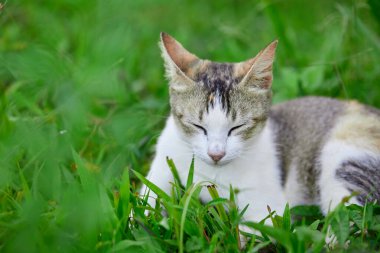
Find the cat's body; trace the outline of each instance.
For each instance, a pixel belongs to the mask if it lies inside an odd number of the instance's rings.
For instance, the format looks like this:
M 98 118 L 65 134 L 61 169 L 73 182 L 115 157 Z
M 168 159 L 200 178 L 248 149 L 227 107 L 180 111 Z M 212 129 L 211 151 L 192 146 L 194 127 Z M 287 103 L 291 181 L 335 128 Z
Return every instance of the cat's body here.
M 360 193 L 350 201 L 361 204 L 366 200 L 380 200 L 380 111 L 354 102 L 343 102 L 326 98 L 313 97 L 298 99 L 271 107 L 271 97 L 272 65 L 276 43 L 271 44 L 254 58 L 237 64 L 214 63 L 200 59 L 189 53 L 177 42 L 168 35 L 162 34 L 162 48 L 170 83 L 172 112 L 158 141 L 156 155 L 147 178 L 166 191 L 170 192 L 172 176 L 166 162 L 166 157 L 172 158 L 177 166 L 181 179 L 185 182 L 192 157 L 195 153 L 195 169 L 194 182 L 209 181 L 216 184 L 221 195 L 227 197 L 230 185 L 238 189 L 237 199 L 240 207 L 250 204 L 245 219 L 260 221 L 268 214 L 267 205 L 273 210 L 282 211 L 287 201 L 292 205 L 303 204 L 318 204 L 325 213 L 354 191 Z M 207 190 L 200 197 L 208 199 Z

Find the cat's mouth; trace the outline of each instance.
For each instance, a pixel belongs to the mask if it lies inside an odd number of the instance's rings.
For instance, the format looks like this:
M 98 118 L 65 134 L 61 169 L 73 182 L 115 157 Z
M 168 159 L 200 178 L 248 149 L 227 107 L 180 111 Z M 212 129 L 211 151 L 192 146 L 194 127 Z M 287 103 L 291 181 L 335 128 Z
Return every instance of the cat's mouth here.
M 217 161 L 213 160 L 209 155 L 205 154 L 202 152 L 197 152 L 197 150 L 193 150 L 193 156 L 194 154 L 196 158 L 209 165 L 213 167 L 220 167 L 230 163 L 234 160 L 235 157 L 227 154 L 224 157 Z
M 215 161 L 209 158 L 200 157 L 201 159 L 202 160 L 208 164 L 214 167 L 220 167 L 225 165 L 231 162 L 234 159 L 226 159 L 224 158 L 218 161 Z

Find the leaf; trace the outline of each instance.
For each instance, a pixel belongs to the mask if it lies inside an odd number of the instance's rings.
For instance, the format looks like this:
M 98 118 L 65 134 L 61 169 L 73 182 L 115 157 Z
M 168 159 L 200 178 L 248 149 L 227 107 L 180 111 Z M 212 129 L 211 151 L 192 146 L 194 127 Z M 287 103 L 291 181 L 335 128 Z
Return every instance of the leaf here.
M 314 229 L 312 230 L 317 230 L 320 223 L 320 220 L 315 220 L 311 225 L 310 223 L 309 228 Z
M 229 198 L 231 202 L 235 203 L 235 193 L 233 188 L 231 184 L 230 183 L 230 187 L 229 191 L 230 189 L 230 194 Z
M 147 179 L 142 175 L 136 171 L 134 170 L 131 171 L 136 175 L 136 177 L 139 179 L 147 186 L 158 196 L 168 202 L 170 202 L 171 199 L 170 196 L 157 186 L 153 183 Z
M 297 227 L 297 228 L 295 231 L 296 234 L 299 240 L 307 242 L 316 242 L 323 241 L 325 238 L 324 234 L 317 230 L 311 229 L 310 227 L 306 227 L 302 226 L 301 227 Z
M 361 213 L 361 211 L 357 210 L 351 210 L 350 213 L 351 220 L 357 225 L 359 229 L 362 229 L 363 227 L 363 217 Z
M 252 250 L 248 251 L 253 253 L 255 252 L 259 252 L 260 249 L 264 248 L 270 244 L 271 244 L 271 241 L 264 241 L 266 242 L 261 242 L 258 244 L 253 248 L 252 249 Z
M 214 224 L 217 224 L 217 229 L 215 230 L 220 230 L 227 231 L 230 229 L 226 226 L 226 222 L 222 220 L 221 216 L 220 215 L 215 208 L 211 208 L 210 210 L 209 208 L 209 213 L 212 215 L 212 219 Z
M 289 204 L 287 203 L 285 207 L 285 209 L 283 215 L 282 224 L 282 228 L 286 231 L 290 231 L 291 229 L 291 218 Z
M 291 213 L 292 217 L 295 221 L 300 220 L 306 220 L 307 223 L 312 223 L 315 219 L 319 219 L 322 220 L 324 216 L 323 215 L 321 212 L 320 208 L 318 206 L 310 205 L 304 206 L 306 205 L 301 205 L 303 206 L 296 206 L 291 208 Z
M 186 241 L 185 248 L 186 248 L 186 252 L 190 252 L 203 250 L 202 249 L 203 245 L 203 241 L 200 237 L 192 236 Z
M 130 184 L 129 171 L 127 168 L 123 173 L 120 185 L 119 195 L 118 210 L 120 211 L 119 215 L 121 215 L 118 217 L 128 217 L 129 215 L 130 197 Z
M 97 188 L 96 183 L 93 176 L 91 175 L 90 171 L 86 166 L 85 162 L 84 161 L 77 152 L 73 149 L 72 148 L 72 152 L 75 163 L 77 167 L 77 171 L 80 178 L 81 184 L 84 190 L 89 191 L 93 190 Z
M 269 216 L 273 225 L 273 227 L 278 228 L 282 227 L 283 226 L 279 224 L 283 221 L 282 220 L 280 216 L 279 219 L 277 214 L 276 216 L 276 211 L 272 211 L 269 205 L 267 205 L 267 209 L 269 213 Z
M 115 244 L 115 246 L 108 252 L 116 252 L 120 251 L 125 250 L 132 247 L 138 247 L 143 248 L 143 247 L 146 242 L 142 241 L 127 240 L 123 240 Z
M 209 248 L 208 252 L 210 253 L 217 252 L 217 247 L 219 239 L 223 236 L 225 235 L 220 231 L 219 231 L 212 235 L 212 236 L 211 240 L 209 244 Z
M 171 171 L 176 184 L 182 189 L 184 189 L 184 187 L 179 176 L 178 171 L 172 159 L 171 159 L 167 157 L 166 156 L 166 160 L 169 167 Z
M 372 13 L 376 19 L 379 24 L 380 24 L 380 1 L 378 0 L 368 0 L 368 3 L 371 9 Z
M 239 215 L 239 211 L 237 205 L 235 201 L 235 192 L 231 184 L 230 185 L 230 194 L 228 203 L 229 205 L 229 216 L 232 226 L 236 226 L 236 233 L 238 233 L 239 232 L 238 225 L 240 222 L 241 218 Z
M 217 204 L 216 207 L 218 212 L 220 216 L 224 223 L 228 221 L 228 217 L 223 205 L 221 204 Z M 208 185 L 207 188 L 213 200 L 218 199 L 220 198 L 217 190 L 216 189 L 215 185 Z
M 365 206 L 364 211 L 363 222 L 365 222 L 364 226 L 365 228 L 369 228 L 371 225 L 373 218 L 373 205 L 371 203 L 367 203 Z
M 30 188 L 23 172 L 21 168 L 18 168 L 20 170 L 18 171 L 19 173 L 22 189 L 24 194 L 28 199 L 31 195 L 30 190 Z M 17 166 L 19 167 L 19 165 Z
M 331 227 L 334 233 L 335 234 L 340 245 L 343 246 L 349 235 L 349 217 L 348 212 L 344 205 L 340 205 L 335 211 L 334 217 L 333 218 L 331 222 Z
M 293 252 L 293 249 L 290 238 L 291 233 L 282 229 L 268 226 L 259 223 L 253 222 L 243 222 L 242 224 L 259 231 L 262 233 L 267 235 L 271 237 L 286 248 L 288 252 Z
M 194 155 L 192 158 L 191 164 L 189 170 L 188 176 L 187 178 L 186 189 L 189 189 L 190 187 L 193 183 L 194 167 Z
M 186 191 L 185 196 L 185 202 L 182 213 L 181 218 L 180 225 L 180 229 L 179 242 L 178 240 L 179 246 L 179 252 L 181 253 L 184 251 L 183 246 L 184 236 L 184 232 L 186 217 L 187 213 L 189 208 L 190 202 L 192 199 L 193 195 L 198 193 L 199 192 L 198 190 L 203 186 L 201 185 L 205 182 L 200 182 L 196 184 L 191 188 Z
M 239 218 L 242 218 L 244 214 L 247 210 L 249 206 L 249 204 L 247 204 L 239 214 Z
M 221 204 L 227 203 L 228 200 L 224 198 L 219 198 L 221 197 L 217 198 L 216 198 L 212 200 L 205 205 L 205 208 L 210 208 L 208 207 L 215 206 Z

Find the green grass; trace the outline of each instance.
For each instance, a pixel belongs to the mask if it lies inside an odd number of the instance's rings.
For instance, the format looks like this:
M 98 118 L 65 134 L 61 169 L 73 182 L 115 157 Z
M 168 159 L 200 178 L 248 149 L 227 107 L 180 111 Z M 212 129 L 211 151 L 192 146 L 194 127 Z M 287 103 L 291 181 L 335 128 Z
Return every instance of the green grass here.
M 213 200 L 202 205 L 197 197 L 201 189 L 206 190 L 208 183 L 192 184 L 191 176 L 187 182 L 174 181 L 173 192 L 167 196 L 156 189 L 162 199 L 153 207 L 147 206 L 146 197 L 137 195 L 136 190 L 152 159 L 155 143 L 169 112 L 167 86 L 163 76 L 163 66 L 157 44 L 160 30 L 168 32 L 199 56 L 219 61 L 240 61 L 251 57 L 276 37 L 280 41 L 275 65 L 274 102 L 278 102 L 305 95 L 323 95 L 357 100 L 375 106 L 380 107 L 380 7 L 377 0 L 328 1 L 276 0 L 247 1 L 239 0 L 204 1 L 176 1 L 162 0 L 130 1 L 123 0 L 101 1 L 71 0 L 40 1 L 36 0 L 2 0 L 0 10 L 0 252 L 7 252 L 211 252 L 240 251 L 238 226 L 244 207 L 235 207 L 233 191 L 227 200 L 219 197 L 215 188 L 208 187 Z M 344 251 L 346 246 L 353 252 L 379 251 L 380 210 L 378 205 L 369 204 L 363 208 L 356 206 L 341 206 L 324 218 L 315 207 L 284 208 L 284 213 L 267 215 L 277 224 L 272 229 L 255 223 L 245 224 L 260 230 L 263 234 L 255 236 L 248 242 L 244 252 L 254 252 L 261 248 L 273 252 L 297 252 Z M 336 235 L 335 243 L 325 244 L 324 237 L 330 230 Z M 148 208 L 152 214 L 147 217 L 143 212 Z M 163 208 L 169 216 L 162 216 Z

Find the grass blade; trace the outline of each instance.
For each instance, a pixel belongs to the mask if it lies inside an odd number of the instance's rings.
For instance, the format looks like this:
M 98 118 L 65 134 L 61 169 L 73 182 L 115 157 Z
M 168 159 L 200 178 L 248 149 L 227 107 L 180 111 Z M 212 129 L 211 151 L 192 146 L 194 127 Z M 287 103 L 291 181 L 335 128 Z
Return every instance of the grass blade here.
M 253 222 L 243 222 L 243 225 L 247 225 L 246 226 L 254 229 L 259 231 L 264 234 L 268 235 L 274 239 L 286 248 L 288 252 L 294 252 L 291 242 L 290 237 L 290 233 L 279 228 L 276 228 L 264 225 L 259 223 Z
M 348 212 L 344 205 L 340 205 L 335 211 L 335 214 L 333 219 L 331 222 L 331 227 L 337 237 L 338 241 L 341 246 L 343 246 L 349 235 L 350 226 L 349 225 L 349 217 Z
M 166 157 L 166 160 L 169 167 L 171 171 L 176 184 L 182 189 L 184 189 L 184 187 L 179 176 L 178 171 L 173 161 L 173 160 L 168 157 Z
M 186 196 L 186 198 L 182 213 L 181 217 L 180 230 L 179 250 L 180 253 L 182 253 L 184 252 L 184 229 L 185 225 L 186 217 L 188 210 L 190 202 L 194 193 L 196 193 L 199 188 L 203 186 L 201 185 L 205 183 L 203 182 L 199 182 L 191 188 L 189 189 L 189 193 L 184 195 Z
M 141 174 L 138 172 L 134 170 L 131 171 L 136 175 L 137 178 L 141 180 L 141 182 L 145 184 L 147 186 L 158 196 L 164 200 L 168 202 L 170 202 L 171 199 L 170 196 L 157 186 L 153 183 L 147 179 Z
M 187 178 L 186 189 L 189 189 L 192 184 L 193 184 L 194 168 L 194 155 L 192 158 L 191 164 L 189 170 L 188 176 Z
M 227 222 L 228 221 L 228 217 L 223 205 L 221 204 L 217 204 L 216 207 L 219 214 L 223 222 Z M 217 199 L 221 198 L 220 197 L 216 189 L 215 185 L 208 185 L 207 188 L 213 200 Z
M 285 209 L 283 215 L 282 226 L 285 231 L 290 231 L 291 229 L 291 218 L 289 204 L 287 203 L 285 207 Z

